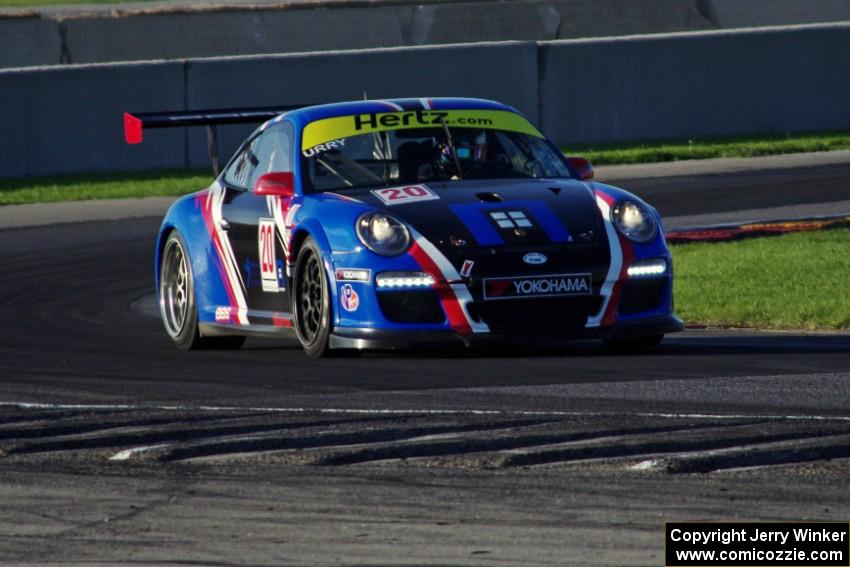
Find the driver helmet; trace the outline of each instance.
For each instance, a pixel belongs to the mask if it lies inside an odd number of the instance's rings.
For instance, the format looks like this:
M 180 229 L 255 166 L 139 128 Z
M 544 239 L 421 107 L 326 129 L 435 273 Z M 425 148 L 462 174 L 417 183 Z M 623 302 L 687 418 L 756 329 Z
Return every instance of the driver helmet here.
M 487 160 L 487 137 L 485 131 L 459 128 L 454 128 L 451 133 L 458 161 L 462 170 L 467 170 L 479 163 Z M 438 166 L 444 171 L 453 175 L 456 169 L 450 146 L 447 140 L 443 139 L 436 145 Z

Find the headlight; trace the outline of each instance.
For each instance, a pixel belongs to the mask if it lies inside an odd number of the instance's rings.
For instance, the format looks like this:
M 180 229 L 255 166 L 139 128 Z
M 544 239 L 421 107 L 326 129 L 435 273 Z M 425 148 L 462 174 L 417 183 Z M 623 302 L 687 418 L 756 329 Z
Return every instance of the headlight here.
M 374 212 L 362 215 L 356 222 L 356 231 L 359 238 L 364 245 L 373 252 L 386 256 L 396 256 L 406 251 L 410 243 L 409 232 L 404 224 L 393 217 L 383 213 Z
M 646 243 L 655 238 L 657 231 L 657 223 L 649 210 L 643 205 L 633 201 L 621 201 L 614 206 L 611 210 L 611 220 L 621 234 L 627 238 L 637 243 Z

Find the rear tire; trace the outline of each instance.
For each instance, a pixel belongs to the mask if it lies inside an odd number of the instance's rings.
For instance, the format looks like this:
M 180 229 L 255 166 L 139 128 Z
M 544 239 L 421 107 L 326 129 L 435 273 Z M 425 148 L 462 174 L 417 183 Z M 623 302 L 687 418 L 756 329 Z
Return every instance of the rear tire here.
M 295 331 L 302 346 L 308 356 L 318 358 L 328 354 L 331 323 L 330 292 L 321 252 L 313 239 L 308 237 L 299 251 L 296 262 L 293 281 L 292 300 Z
M 159 297 L 160 311 L 165 330 L 180 350 L 219 349 L 238 349 L 245 341 L 245 336 L 200 337 L 194 289 L 194 278 L 185 243 L 180 233 L 175 230 L 169 236 L 164 247 L 160 267 Z
M 629 353 L 633 354 L 640 353 L 649 352 L 655 349 L 665 337 L 662 334 L 648 336 L 610 339 L 603 340 L 603 344 L 612 351 L 620 353 Z

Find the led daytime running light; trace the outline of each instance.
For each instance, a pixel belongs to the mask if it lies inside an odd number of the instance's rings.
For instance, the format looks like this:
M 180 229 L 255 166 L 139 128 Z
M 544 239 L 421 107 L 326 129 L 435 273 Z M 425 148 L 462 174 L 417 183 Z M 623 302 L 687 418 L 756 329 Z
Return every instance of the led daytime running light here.
M 418 288 L 432 287 L 435 283 L 434 278 L 429 274 L 422 272 L 386 272 L 376 275 L 376 284 L 379 289 Z
M 659 276 L 667 273 L 667 262 L 662 259 L 655 259 L 657 260 L 646 261 L 634 264 L 628 268 L 627 273 L 630 278 Z

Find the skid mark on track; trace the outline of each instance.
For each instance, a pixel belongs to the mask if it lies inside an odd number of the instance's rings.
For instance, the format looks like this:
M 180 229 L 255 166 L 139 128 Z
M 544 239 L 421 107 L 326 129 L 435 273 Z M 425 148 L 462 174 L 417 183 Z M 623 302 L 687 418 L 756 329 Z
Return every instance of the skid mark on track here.
M 252 406 L 244 407 L 238 406 L 176 405 L 88 404 L 53 404 L 11 401 L 0 401 L 0 408 L 9 407 L 24 409 L 72 409 L 89 411 L 106 410 L 152 410 L 182 412 L 190 411 L 205 412 L 250 412 L 371 415 L 399 416 L 406 415 L 443 415 L 555 417 L 601 417 L 619 415 L 666 419 L 697 419 L 728 420 L 757 418 L 775 420 L 797 420 L 850 421 L 850 416 L 809 414 L 729 414 L 654 412 L 627 412 L 550 411 L 496 410 L 421 408 L 399 409 L 367 408 L 343 408 Z
M 415 442 L 431 438 L 435 436 L 458 437 L 477 433 L 516 429 L 544 423 L 539 420 L 524 420 L 520 421 L 472 423 L 474 424 L 449 423 L 438 425 L 419 425 L 370 429 L 358 428 L 350 432 L 331 431 L 302 437 L 270 437 L 239 439 L 215 443 L 201 443 L 183 447 L 176 447 L 167 454 L 162 456 L 160 460 L 184 460 L 226 453 L 233 455 L 241 453 L 315 449 L 317 448 L 332 449 L 349 446 L 359 446 L 392 442 Z
M 370 447 L 352 452 L 322 456 L 314 460 L 314 464 L 325 465 L 343 465 L 379 461 L 435 457 L 446 458 L 474 454 L 481 455 L 538 452 L 547 447 L 588 443 L 605 443 L 611 439 L 626 438 L 643 435 L 658 435 L 678 433 L 689 430 L 712 429 L 718 426 L 713 423 L 659 427 L 604 429 L 592 429 L 585 431 L 557 431 L 561 427 L 556 427 L 554 432 L 531 434 L 526 430 L 519 432 L 515 435 L 492 438 L 468 438 L 446 442 L 420 443 L 414 445 Z M 492 468 L 494 463 L 490 462 L 485 465 Z M 481 459 L 483 464 L 491 459 Z
M 159 445 L 155 445 L 131 448 L 120 451 L 109 458 L 110 461 L 124 461 L 128 460 L 135 455 L 148 451 L 164 448 L 168 446 L 167 444 L 161 444 Z
M 423 410 L 379 410 L 340 408 L 262 408 L 155 406 L 71 405 L 6 403 L 0 403 L 0 453 L 3 459 L 47 461 L 68 459 L 117 466 L 151 465 L 162 466 L 214 466 L 221 465 L 342 467 L 347 466 L 410 466 L 488 469 L 607 466 L 638 474 L 684 474 L 850 458 L 850 418 L 822 416 L 768 416 L 649 413 L 619 413 Z
M 742 468 L 757 467 L 825 461 L 837 459 L 850 459 L 850 434 L 825 436 L 796 443 L 778 443 L 746 448 L 735 447 L 724 450 L 699 452 L 683 455 L 677 455 L 660 461 L 659 466 L 663 466 L 666 472 L 675 474 L 692 473 L 701 473 Z
M 589 446 L 530 452 L 505 457 L 498 465 L 504 467 L 539 465 L 604 459 L 631 458 L 648 455 L 673 454 L 685 452 L 710 451 L 720 449 L 741 449 L 752 451 L 764 444 L 769 444 L 779 441 L 791 441 L 798 442 L 812 438 L 820 438 L 833 435 L 834 431 L 824 432 L 818 431 L 810 432 L 789 431 L 775 434 L 722 436 L 708 438 L 700 437 L 689 439 L 669 439 L 664 438 L 632 441 L 599 446 Z

